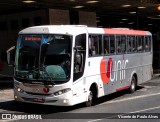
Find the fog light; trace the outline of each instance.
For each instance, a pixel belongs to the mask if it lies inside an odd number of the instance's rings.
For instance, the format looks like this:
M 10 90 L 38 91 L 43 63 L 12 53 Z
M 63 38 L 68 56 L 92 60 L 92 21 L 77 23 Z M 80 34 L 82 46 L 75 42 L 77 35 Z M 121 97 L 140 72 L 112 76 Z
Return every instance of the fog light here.
M 68 103 L 68 102 L 67 98 L 66 100 L 63 100 L 63 103 Z

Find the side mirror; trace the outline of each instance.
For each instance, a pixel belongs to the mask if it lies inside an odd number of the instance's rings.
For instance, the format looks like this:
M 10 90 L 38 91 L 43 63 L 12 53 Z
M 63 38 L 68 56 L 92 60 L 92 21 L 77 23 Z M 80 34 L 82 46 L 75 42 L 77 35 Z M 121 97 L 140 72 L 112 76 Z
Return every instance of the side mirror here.
M 78 50 L 77 47 L 75 47 L 73 48 L 75 53 L 77 53 Z
M 82 63 L 82 55 L 81 54 L 77 54 L 75 58 L 77 59 L 75 59 L 77 64 L 81 65 Z
M 14 65 L 14 61 L 15 57 L 14 59 L 15 55 L 15 46 L 13 46 L 6 51 L 7 55 L 7 62 L 8 66 L 13 66 Z

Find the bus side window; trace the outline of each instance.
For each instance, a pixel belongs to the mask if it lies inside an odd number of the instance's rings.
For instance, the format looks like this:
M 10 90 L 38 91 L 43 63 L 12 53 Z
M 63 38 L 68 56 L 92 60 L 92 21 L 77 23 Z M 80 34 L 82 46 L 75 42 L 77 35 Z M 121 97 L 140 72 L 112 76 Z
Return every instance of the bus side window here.
M 134 35 L 133 37 L 132 46 L 133 53 L 136 53 L 137 51 L 137 37 L 136 39 Z
M 121 37 L 120 36 L 116 36 L 116 50 L 117 54 L 121 54 Z
M 131 53 L 132 51 L 132 37 L 130 36 L 128 36 L 127 45 L 127 53 Z
M 101 42 L 102 38 L 101 40 L 102 36 L 94 35 L 89 35 L 89 56 L 93 56 L 101 54 L 102 45 Z
M 121 49 L 122 53 L 125 53 L 126 51 L 126 36 L 121 36 Z
M 149 49 L 150 52 L 151 50 L 152 37 L 150 36 L 148 36 Z
M 149 52 L 151 49 L 151 40 L 150 36 L 146 36 L 145 38 L 144 49 L 145 47 L 145 52 Z
M 111 54 L 115 54 L 115 36 L 114 35 L 110 35 L 110 52 Z
M 145 38 L 146 37 L 142 36 L 142 51 L 145 51 Z
M 142 52 L 143 47 L 143 43 L 142 40 L 143 42 L 143 37 L 142 36 L 138 36 L 137 38 L 138 40 L 138 45 L 137 49 L 138 47 L 138 52 Z
M 109 44 L 109 36 L 104 36 L 103 40 L 104 50 L 104 54 L 109 54 L 110 53 L 109 46 L 110 42 Z

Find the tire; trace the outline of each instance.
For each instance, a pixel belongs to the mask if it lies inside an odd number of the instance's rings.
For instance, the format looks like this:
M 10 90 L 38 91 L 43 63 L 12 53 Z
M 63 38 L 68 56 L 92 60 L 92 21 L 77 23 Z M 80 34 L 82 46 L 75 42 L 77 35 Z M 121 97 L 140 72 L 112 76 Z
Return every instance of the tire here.
M 93 98 L 94 100 L 93 95 L 93 93 L 90 89 L 89 93 L 90 92 L 88 96 L 88 98 L 86 102 L 86 106 L 89 107 L 93 105 Z
M 133 76 L 131 82 L 131 87 L 130 85 L 129 91 L 130 93 L 134 93 L 136 90 L 137 83 L 136 80 L 135 76 Z

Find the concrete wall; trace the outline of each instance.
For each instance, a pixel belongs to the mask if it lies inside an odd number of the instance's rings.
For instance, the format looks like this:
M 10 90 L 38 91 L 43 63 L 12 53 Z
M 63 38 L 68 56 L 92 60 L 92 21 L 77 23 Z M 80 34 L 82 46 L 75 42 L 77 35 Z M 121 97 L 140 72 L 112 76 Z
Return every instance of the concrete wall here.
M 70 24 L 69 11 L 67 10 L 63 10 L 53 9 L 49 9 L 49 24 L 51 24 L 52 26 L 52 24 L 56 25 L 61 24 L 65 25 L 66 24 Z
M 15 45 L 17 37 L 19 31 L 27 27 L 37 25 L 41 25 L 48 24 L 47 13 L 47 11 L 45 10 L 39 10 L 37 11 L 27 12 L 19 13 L 15 14 L 7 15 L 0 16 L 0 23 L 2 22 L 6 22 L 7 24 L 7 28 L 3 30 L 0 30 L 0 44 L 3 43 L 3 47 L 0 48 L 0 51 L 6 49 L 7 49 L 12 46 Z M 28 25 L 24 26 L 24 22 L 25 20 L 28 21 Z
M 58 24 L 56 25 L 61 24 L 70 24 L 70 19 L 69 10 L 63 10 L 53 9 L 49 9 L 49 24 Z M 90 26 L 95 27 L 97 26 L 96 19 L 96 14 L 95 12 L 91 12 L 79 11 L 79 24 L 84 25 L 86 25 Z
M 90 26 L 92 27 L 96 27 L 97 26 L 96 19 L 96 13 L 94 12 L 88 12 L 80 11 L 79 14 L 79 24 Z
M 48 9 L 43 9 L 43 10 L 30 11 L 26 12 L 20 12 L 15 14 L 1 15 L 0 16 L 0 58 L 3 57 L 2 53 L 4 52 L 11 47 L 11 46 L 16 45 L 17 38 L 18 36 L 18 32 L 23 29 L 27 27 L 39 25 L 43 25 L 54 24 L 56 25 L 61 24 L 59 25 L 66 24 L 70 24 L 70 20 L 71 18 L 69 10 Z M 73 17 L 72 19 L 78 19 L 79 24 L 84 25 L 86 25 L 94 27 L 96 26 L 96 13 L 92 12 L 88 12 L 80 11 L 77 14 L 78 18 Z M 0 78 L 4 75 L 12 76 L 13 72 L 13 67 L 8 67 L 6 63 L 6 62 L 0 60 Z
M 18 36 L 18 32 L 23 29 L 27 27 L 37 25 L 41 25 L 48 24 L 48 10 L 39 10 L 37 11 L 27 12 L 15 13 L 17 14 L 1 15 L 0 18 L 0 57 L 3 57 L 3 52 L 7 52 L 5 51 L 11 47 L 11 46 L 16 45 L 17 38 Z M 0 59 L 0 79 L 2 75 L 3 76 L 12 76 L 13 72 L 13 67 L 8 67 L 5 61 L 1 61 Z M 5 27 L 2 27 L 3 26 Z

